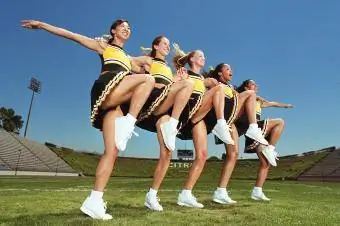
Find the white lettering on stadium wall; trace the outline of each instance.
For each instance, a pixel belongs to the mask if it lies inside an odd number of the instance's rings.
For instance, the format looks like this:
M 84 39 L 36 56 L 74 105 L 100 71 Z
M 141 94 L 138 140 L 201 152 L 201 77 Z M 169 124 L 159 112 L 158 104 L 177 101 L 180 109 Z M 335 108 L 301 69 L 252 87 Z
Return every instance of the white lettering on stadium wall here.
M 170 162 L 170 163 L 169 167 L 172 168 L 190 168 L 192 164 L 191 162 Z

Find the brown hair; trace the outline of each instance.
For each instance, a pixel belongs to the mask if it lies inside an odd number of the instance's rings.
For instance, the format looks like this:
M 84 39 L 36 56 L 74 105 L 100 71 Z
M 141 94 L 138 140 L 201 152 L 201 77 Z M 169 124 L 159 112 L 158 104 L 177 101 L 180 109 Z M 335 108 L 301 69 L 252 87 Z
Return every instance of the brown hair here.
M 160 45 L 159 44 L 163 38 L 167 38 L 164 36 L 158 36 L 153 40 L 152 45 L 151 49 L 152 47 L 152 49 L 149 55 L 150 55 L 150 57 L 154 58 L 156 55 L 156 51 L 157 51 L 154 46 L 156 45 Z
M 119 19 L 115 21 L 114 21 L 111 26 L 110 29 L 110 33 L 112 37 L 109 39 L 108 43 L 112 43 L 112 40 L 113 42 L 115 36 L 114 35 L 112 32 L 112 30 L 116 29 L 118 26 L 125 22 L 128 23 L 128 21 L 124 19 Z

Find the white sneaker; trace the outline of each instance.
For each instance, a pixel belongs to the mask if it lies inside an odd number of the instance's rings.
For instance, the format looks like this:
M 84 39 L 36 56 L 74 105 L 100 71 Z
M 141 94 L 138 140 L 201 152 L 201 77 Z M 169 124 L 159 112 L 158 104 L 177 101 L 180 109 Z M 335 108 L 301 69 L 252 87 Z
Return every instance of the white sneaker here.
M 144 205 L 150 209 L 156 211 L 163 211 L 163 207 L 159 204 L 159 200 L 157 196 L 156 195 L 152 195 L 148 192 L 146 195 L 145 201 Z
M 202 208 L 205 206 L 202 204 L 197 202 L 196 197 L 193 195 L 192 194 L 188 195 L 181 192 L 178 196 L 178 200 L 177 204 L 181 206 L 191 207 L 196 208 Z
M 272 166 L 277 166 L 276 160 L 277 156 L 276 156 L 273 148 L 269 146 L 268 146 L 262 150 L 262 153 L 268 161 Z
M 94 219 L 109 220 L 113 219 L 111 215 L 106 213 L 106 203 L 102 200 L 104 199 L 96 199 L 88 197 L 87 197 L 85 201 L 83 203 L 80 209 L 83 213 L 89 216 Z
M 274 150 L 274 155 L 276 160 L 279 160 L 278 156 L 279 156 L 278 152 L 275 152 Z
M 170 121 L 163 122 L 160 126 L 161 131 L 164 142 L 168 150 L 173 151 L 175 150 L 175 146 L 176 138 L 178 132 L 176 126 L 175 128 L 171 125 Z
M 222 124 L 216 124 L 211 132 L 215 135 L 221 140 L 225 143 L 228 144 L 235 145 L 230 133 L 231 131 L 231 129 L 230 127 L 226 122 Z
M 115 139 L 116 147 L 117 147 L 119 151 L 125 151 L 127 142 L 131 138 L 132 134 L 135 134 L 137 136 L 139 135 L 132 130 L 134 130 L 134 126 L 127 122 L 125 116 L 120 116 L 122 117 L 117 117 L 115 121 Z
M 265 196 L 263 192 L 260 193 L 252 191 L 251 197 L 253 200 L 260 201 L 270 201 L 270 199 Z
M 213 202 L 215 202 L 221 204 L 234 204 L 238 202 L 233 200 L 229 197 L 229 196 L 227 192 L 228 191 L 223 192 L 216 190 L 215 191 L 213 197 Z
M 259 127 L 255 127 L 249 126 L 248 130 L 246 132 L 245 136 L 246 136 L 264 145 L 268 145 L 268 141 L 266 140 L 262 134 L 262 132 L 260 128 Z

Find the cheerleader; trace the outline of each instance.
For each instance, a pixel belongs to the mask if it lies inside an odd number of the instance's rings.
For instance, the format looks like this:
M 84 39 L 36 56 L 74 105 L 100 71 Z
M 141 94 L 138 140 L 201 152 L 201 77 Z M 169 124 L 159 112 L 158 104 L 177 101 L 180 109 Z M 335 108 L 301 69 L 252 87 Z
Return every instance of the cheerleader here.
M 261 153 L 265 149 L 269 149 L 273 151 L 278 161 L 277 154 L 274 150 L 277 143 L 280 138 L 282 132 L 284 127 L 284 120 L 280 118 L 274 119 L 269 119 L 261 120 L 262 108 L 272 107 L 287 108 L 293 108 L 292 104 L 285 104 L 277 102 L 269 101 L 257 95 L 256 110 L 256 117 L 258 121 L 258 124 L 261 129 L 263 134 L 268 140 L 269 144 L 268 146 L 264 146 L 252 139 L 246 137 L 244 153 L 256 153 L 260 161 L 260 164 L 255 185 L 253 189 L 251 194 L 251 198 L 255 200 L 270 201 L 270 199 L 266 197 L 262 190 L 263 185 L 267 177 L 270 165 Z M 254 80 L 249 79 L 244 81 L 236 90 L 240 93 L 244 92 L 248 90 L 254 90 L 257 94 L 258 87 Z M 244 133 L 244 125 L 247 124 L 247 118 L 243 116 L 235 123 L 241 137 Z
M 215 109 L 217 121 L 216 125 L 212 128 L 212 132 L 219 137 L 226 143 L 233 144 L 232 140 L 229 133 L 229 128 L 224 117 L 224 93 L 223 86 L 219 85 L 215 80 L 210 78 L 205 79 L 200 73 L 205 64 L 205 58 L 204 54 L 200 49 L 185 54 L 176 43 L 174 46 L 175 54 L 173 61 L 176 68 L 184 67 L 188 64 L 190 70 L 188 70 L 189 78 L 195 83 L 194 90 L 185 110 L 182 114 L 185 119 L 179 121 L 187 121 L 181 128 L 178 135 L 179 138 L 184 140 L 193 139 L 195 151 L 195 159 L 189 171 L 189 175 L 182 190 L 178 196 L 177 205 L 198 208 L 204 208 L 203 204 L 199 203 L 192 193 L 192 190 L 203 170 L 207 157 L 207 136 L 211 131 L 207 131 L 205 123 L 203 119 L 212 107 Z M 207 92 L 206 87 L 210 88 Z
M 169 120 L 160 125 L 161 131 L 165 144 L 170 151 L 175 151 L 175 142 L 179 124 L 179 118 L 187 103 L 193 91 L 194 83 L 189 79 L 185 68 L 179 68 L 174 76 L 166 61 L 166 57 L 170 51 L 170 47 L 169 40 L 164 36 L 158 36 L 153 40 L 152 45 L 151 52 L 147 54 L 147 70 L 155 79 L 155 87 L 152 92 L 143 108 L 137 124 L 141 128 L 152 132 L 156 132 L 156 123 L 160 116 L 167 114 L 171 116 Z
M 237 202 L 230 198 L 227 191 L 227 187 L 238 157 L 238 132 L 233 122 L 242 115 L 248 118 L 249 122 L 245 127 L 246 129 L 245 133 L 247 137 L 251 137 L 264 145 L 268 145 L 268 143 L 263 136 L 261 130 L 258 125 L 255 117 L 256 101 L 256 93 L 250 90 L 246 92 L 238 93 L 230 83 L 233 76 L 231 67 L 227 64 L 222 63 L 217 65 L 215 69 L 213 69 L 208 73 L 210 77 L 214 78 L 218 81 L 225 85 L 225 99 L 226 103 L 225 112 L 225 116 L 232 129 L 232 137 L 236 145 L 225 145 L 227 157 L 221 172 L 219 184 L 213 195 L 213 201 L 222 204 L 232 204 Z M 268 150 L 265 154 L 268 159 L 274 164 L 276 164 L 275 159 L 274 152 Z M 210 113 L 206 118 L 207 127 L 214 123 Z M 217 139 L 216 140 L 216 144 L 222 143 Z
M 96 40 L 43 22 L 32 20 L 26 20 L 22 21 L 22 27 L 32 29 L 41 29 L 56 35 L 78 43 L 83 46 L 99 54 L 102 60 L 102 69 L 99 78 L 94 82 L 91 92 L 91 122 L 94 127 L 102 131 L 105 149 L 97 167 L 95 185 L 89 197 L 88 196 L 80 208 L 82 212 L 95 219 L 109 220 L 113 217 L 106 213 L 106 205 L 103 200 L 103 192 L 111 175 L 116 158 L 118 154 L 118 150 L 125 151 L 126 143 L 131 137 L 136 122 L 136 118 L 150 94 L 155 82 L 151 76 L 144 74 L 135 74 L 131 75 L 131 69 L 136 58 L 132 58 L 127 55 L 123 49 L 124 44 L 129 38 L 131 33 L 129 23 L 125 20 L 120 19 L 114 22 L 111 27 L 110 32 L 112 37 L 107 44 L 100 43 Z M 128 114 L 124 116 L 118 106 L 128 101 L 131 102 Z M 141 65 L 136 61 L 136 67 Z

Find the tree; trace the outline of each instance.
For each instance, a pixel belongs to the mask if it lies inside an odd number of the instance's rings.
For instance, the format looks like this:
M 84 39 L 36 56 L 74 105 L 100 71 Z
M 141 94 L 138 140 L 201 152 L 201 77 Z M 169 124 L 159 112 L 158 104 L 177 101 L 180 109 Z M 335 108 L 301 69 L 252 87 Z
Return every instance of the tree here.
M 21 128 L 22 128 L 24 121 L 22 120 L 22 116 L 18 115 L 16 115 L 14 110 L 10 108 L 6 109 L 8 108 L 1 107 L 0 110 L 0 127 L 9 132 L 13 132 L 19 134 Z

